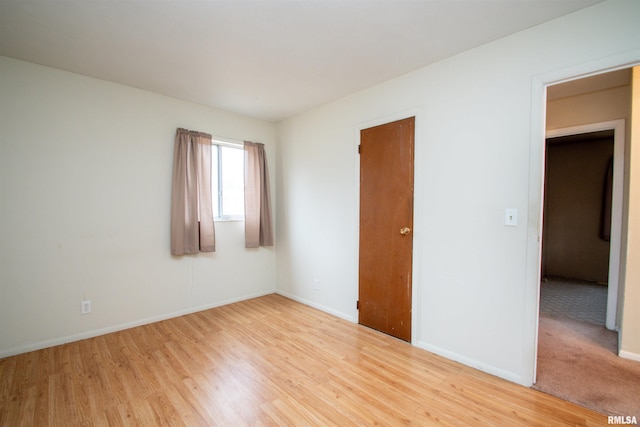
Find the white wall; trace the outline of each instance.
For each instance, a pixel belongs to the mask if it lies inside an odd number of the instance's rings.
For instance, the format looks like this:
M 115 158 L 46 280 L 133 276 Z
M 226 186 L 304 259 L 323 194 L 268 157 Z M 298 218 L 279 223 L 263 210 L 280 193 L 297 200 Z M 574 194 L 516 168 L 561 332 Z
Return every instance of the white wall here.
M 634 0 L 606 2 L 478 48 L 282 122 L 278 129 L 278 245 L 277 272 L 278 288 L 282 293 L 357 322 L 358 208 L 358 130 L 364 127 L 416 114 L 414 258 L 414 344 L 523 384 L 532 384 L 534 372 L 539 261 L 539 229 L 544 131 L 544 83 L 627 61 L 640 61 L 640 2 Z M 503 225 L 505 207 L 519 209 L 519 227 L 508 228 Z M 313 279 L 320 279 L 320 290 L 313 290 Z
M 265 143 L 275 183 L 275 128 L 273 124 L 74 74 L 0 57 L 0 357 L 37 348 L 275 291 L 275 249 L 245 250 L 242 222 L 216 223 L 217 253 L 171 258 L 169 247 L 169 214 L 173 144 L 176 127 L 183 127 L 237 140 L 246 139 Z M 93 314 L 81 316 L 79 303 L 85 298 L 93 301 Z

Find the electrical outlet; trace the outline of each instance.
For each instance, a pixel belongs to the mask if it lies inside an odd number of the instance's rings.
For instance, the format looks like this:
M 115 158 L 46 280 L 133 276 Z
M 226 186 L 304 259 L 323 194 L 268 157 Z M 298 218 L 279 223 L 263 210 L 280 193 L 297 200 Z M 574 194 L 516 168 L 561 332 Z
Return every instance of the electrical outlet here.
M 81 302 L 81 314 L 85 315 L 86 314 L 90 314 L 92 311 L 92 307 L 91 300 L 86 300 Z
M 318 290 L 320 289 L 319 280 L 320 279 L 314 279 L 314 290 Z

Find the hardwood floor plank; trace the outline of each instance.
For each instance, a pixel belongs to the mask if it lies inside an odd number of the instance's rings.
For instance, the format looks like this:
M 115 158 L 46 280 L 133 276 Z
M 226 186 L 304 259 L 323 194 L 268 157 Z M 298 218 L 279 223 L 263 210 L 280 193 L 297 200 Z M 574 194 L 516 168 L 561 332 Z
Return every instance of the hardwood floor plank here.
M 550 423 L 565 423 L 569 425 L 588 425 L 593 422 L 599 425 L 606 424 L 606 417 L 593 411 L 582 411 L 580 407 L 570 402 L 562 400 L 530 388 L 525 388 L 519 393 L 513 393 L 513 389 L 507 386 L 510 384 L 486 373 L 466 367 L 457 377 L 448 380 L 465 382 L 469 386 L 473 387 L 475 393 L 491 397 L 492 401 L 503 403 L 507 406 L 517 408 L 521 411 L 523 416 L 532 416 L 538 419 L 546 420 Z
M 357 415 L 365 420 L 364 425 L 380 425 L 387 426 L 406 425 L 410 420 L 387 406 L 379 405 L 380 400 L 374 396 L 370 394 L 360 386 L 354 387 L 352 383 L 346 382 L 339 379 L 327 382 L 322 388 L 327 390 L 335 396 L 335 400 L 347 410 Z M 384 395 L 379 397 L 384 399 Z
M 14 381 L 16 372 L 16 368 L 19 358 L 17 357 L 9 357 L 11 358 L 0 359 L 0 406 L 8 405 L 8 400 L 15 397 L 15 389 L 12 393 L 12 388 Z M 0 410 L 0 421 L 1 423 L 3 414 Z
M 40 426 L 47 425 L 48 415 L 50 403 L 49 396 L 50 379 L 48 375 L 40 379 L 36 387 L 36 394 L 34 398 L 33 421 L 34 419 L 33 426 Z M 2 418 L 0 415 L 0 425 L 7 425 L 2 422 Z
M 476 418 L 472 418 L 472 415 L 467 414 L 466 409 L 445 407 L 438 400 L 434 399 L 426 403 L 418 410 L 417 414 L 411 421 L 410 426 L 452 426 L 456 427 L 461 425 L 476 426 L 481 425 Z
M 497 425 L 504 422 L 507 419 L 515 425 L 549 425 L 548 420 L 541 420 L 534 424 L 525 421 L 516 408 L 505 404 L 496 404 L 497 402 L 491 400 L 493 397 L 487 394 L 481 395 L 465 389 L 453 389 L 453 392 L 447 391 L 442 391 L 435 401 L 442 402 L 447 402 L 451 408 L 457 408 L 473 415 L 477 422 L 483 425 Z
M 522 387 L 440 357 L 378 332 L 340 319 L 274 294 L 152 324 L 0 360 L 0 426 L 66 426 L 70 425 L 125 426 L 153 425 L 218 426 L 382 425 L 389 426 L 461 425 L 592 426 L 606 424 L 606 417 L 528 388 Z
M 367 370 L 356 367 L 350 369 L 336 370 L 332 371 L 336 377 L 335 381 L 344 387 L 353 390 L 360 389 L 360 392 L 372 397 L 372 401 L 380 410 L 384 410 L 395 419 L 405 422 L 409 422 L 420 406 L 420 403 L 409 395 L 402 393 L 397 389 L 382 381 L 376 377 L 375 373 Z M 426 393 L 422 396 L 426 399 L 433 397 Z M 387 393 L 391 388 L 394 393 Z
M 198 396 L 195 397 L 201 407 L 205 408 L 208 418 L 213 421 L 215 425 L 224 426 L 237 426 L 250 425 L 243 417 L 243 411 L 255 411 L 257 408 L 256 404 L 249 399 L 243 402 L 242 390 L 238 385 L 233 377 L 228 372 L 211 372 L 206 375 L 201 375 L 185 380 L 186 384 L 196 384 L 198 387 L 191 387 L 192 391 L 199 390 Z M 244 417 L 251 419 L 253 416 L 245 414 Z M 245 408 L 241 407 L 244 404 L 248 406 Z

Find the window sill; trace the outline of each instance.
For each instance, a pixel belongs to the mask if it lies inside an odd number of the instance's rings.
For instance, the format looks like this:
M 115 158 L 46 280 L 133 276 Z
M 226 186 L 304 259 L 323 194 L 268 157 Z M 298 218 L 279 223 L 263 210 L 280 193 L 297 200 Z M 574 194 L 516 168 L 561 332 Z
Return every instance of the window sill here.
M 244 218 L 214 218 L 214 222 L 244 222 Z

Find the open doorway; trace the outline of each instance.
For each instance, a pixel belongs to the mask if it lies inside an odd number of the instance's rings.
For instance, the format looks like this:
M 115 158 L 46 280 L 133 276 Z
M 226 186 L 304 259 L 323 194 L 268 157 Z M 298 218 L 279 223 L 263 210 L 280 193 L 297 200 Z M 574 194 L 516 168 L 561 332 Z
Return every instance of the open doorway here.
M 629 366 L 630 362 L 618 357 L 618 335 L 619 315 L 625 299 L 619 297 L 619 286 L 625 152 L 625 118 L 629 117 L 630 95 L 630 69 L 603 74 L 548 87 L 542 242 L 540 297 L 537 360 L 537 376 L 534 388 L 604 413 L 614 413 L 637 403 L 624 400 L 636 386 L 634 382 L 627 385 L 631 371 L 640 373 L 640 366 Z M 585 312 L 569 305 L 577 300 L 588 302 Z M 575 292 L 574 296 L 551 292 L 562 288 Z
M 610 330 L 617 330 L 622 303 L 620 282 L 620 272 L 625 173 L 626 119 L 630 115 L 631 69 L 627 68 L 571 81 L 547 87 L 545 163 L 542 236 L 541 277 L 557 276 L 600 284 L 607 287 L 607 299 L 605 325 Z
M 611 256 L 612 224 L 614 229 L 613 245 L 619 247 L 619 234 L 621 206 L 613 207 L 614 173 L 614 128 L 546 138 L 545 189 L 543 216 L 543 234 L 540 297 L 540 315 L 572 319 L 598 325 L 606 325 L 609 287 L 611 281 L 611 322 L 607 325 L 609 329 L 615 329 L 618 278 L 616 274 L 610 274 L 610 261 L 612 270 L 619 271 L 618 253 Z M 595 128 L 608 126 L 606 124 L 589 126 Z M 616 197 L 616 203 L 620 204 L 620 198 Z M 612 223 L 612 214 L 617 218 Z

